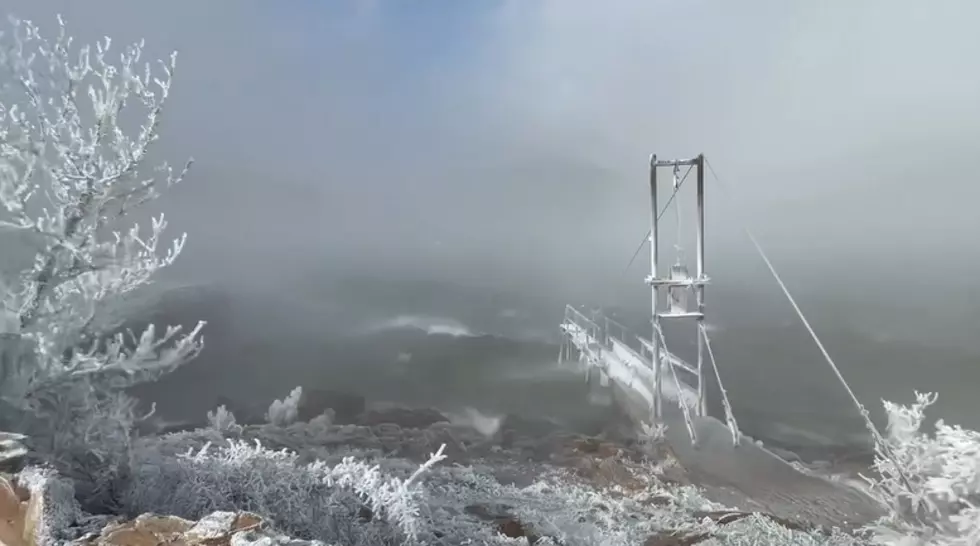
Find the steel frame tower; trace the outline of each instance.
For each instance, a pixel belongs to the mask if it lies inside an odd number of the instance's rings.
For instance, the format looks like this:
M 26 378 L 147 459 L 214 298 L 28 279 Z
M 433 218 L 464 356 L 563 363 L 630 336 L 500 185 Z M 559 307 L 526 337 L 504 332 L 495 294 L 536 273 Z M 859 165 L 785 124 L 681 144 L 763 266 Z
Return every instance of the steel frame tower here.
M 659 160 L 654 153 L 650 158 L 650 193 L 651 205 L 650 228 L 650 274 L 644 281 L 651 287 L 652 341 L 653 347 L 652 361 L 654 376 L 653 418 L 655 422 L 663 422 L 663 387 L 664 359 L 661 351 L 665 350 L 661 320 L 674 320 L 693 319 L 697 321 L 697 414 L 701 416 L 707 415 L 707 402 L 705 394 L 705 341 L 701 330 L 705 316 L 704 289 L 709 280 L 704 271 L 704 170 L 705 162 L 703 154 L 691 159 Z M 696 240 L 696 270 L 694 276 L 689 275 L 685 265 L 678 263 L 671 267 L 667 276 L 663 276 L 659 262 L 660 233 L 659 229 L 658 182 L 658 169 L 670 167 L 673 171 L 673 191 L 678 192 L 683 181 L 678 178 L 678 167 L 688 166 L 696 170 L 697 219 Z M 686 295 L 693 290 L 695 298 L 695 310 L 688 309 Z

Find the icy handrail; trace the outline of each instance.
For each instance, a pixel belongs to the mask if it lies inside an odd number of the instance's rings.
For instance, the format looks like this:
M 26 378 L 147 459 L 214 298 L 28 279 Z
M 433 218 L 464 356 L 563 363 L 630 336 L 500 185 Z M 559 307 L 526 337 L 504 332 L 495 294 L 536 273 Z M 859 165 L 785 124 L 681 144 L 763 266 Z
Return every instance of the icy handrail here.
M 596 323 L 581 312 L 570 305 L 566 305 L 565 314 L 565 320 L 575 324 L 584 330 L 594 332 L 597 334 L 602 331 Z
M 616 339 L 639 353 L 644 357 L 653 357 L 649 353 L 644 339 L 622 324 L 600 312 L 593 318 L 588 317 L 581 311 L 570 305 L 566 305 L 565 320 L 574 324 L 590 334 L 604 346 L 610 347 L 610 338 Z
M 612 347 L 611 339 L 615 339 L 623 345 L 637 353 L 645 361 L 651 364 L 653 357 L 653 345 L 650 340 L 636 334 L 627 327 L 604 314 L 600 314 L 594 319 L 588 317 L 582 312 L 570 305 L 566 305 L 565 320 L 577 326 L 608 349 Z M 686 373 L 697 375 L 697 369 L 664 348 L 662 348 L 666 363 Z

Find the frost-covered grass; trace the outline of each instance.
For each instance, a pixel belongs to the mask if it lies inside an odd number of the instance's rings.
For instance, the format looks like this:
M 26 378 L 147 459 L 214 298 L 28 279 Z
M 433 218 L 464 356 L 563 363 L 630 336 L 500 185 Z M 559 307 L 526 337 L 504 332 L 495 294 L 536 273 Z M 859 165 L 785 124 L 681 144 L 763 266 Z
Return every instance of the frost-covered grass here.
M 723 509 L 690 486 L 671 486 L 660 479 L 657 464 L 635 464 L 631 473 L 642 487 L 602 486 L 564 468 L 493 449 L 494 460 L 468 459 L 465 465 L 430 458 L 423 466 L 403 458 L 383 456 L 375 446 L 396 439 L 408 444 L 418 436 L 430 441 L 426 430 L 329 425 L 322 421 L 244 427 L 227 425 L 234 420 L 226 411 L 207 429 L 140 439 L 134 446 L 131 469 L 114 487 L 120 512 L 133 516 L 150 511 L 195 519 L 217 510 L 248 510 L 267 518 L 279 532 L 302 539 L 317 539 L 336 544 L 398 544 L 416 542 L 435 544 L 525 544 L 500 534 L 500 519 L 513 520 L 526 534 L 540 538 L 536 544 L 634 546 L 652 536 L 668 533 L 712 537 L 707 544 L 857 545 L 846 535 L 791 530 L 763 516 L 723 525 L 696 518 L 698 512 Z M 284 444 L 294 447 L 289 451 L 276 447 Z
M 337 464 L 329 465 L 321 461 L 300 465 L 297 454 L 284 450 L 267 449 L 258 441 L 229 440 L 223 445 L 207 446 L 170 457 L 149 452 L 143 460 L 137 461 L 121 493 L 121 506 L 134 515 L 151 512 L 176 515 L 195 520 L 215 511 L 245 510 L 267 517 L 282 531 L 292 536 L 352 544 L 394 544 L 418 536 L 427 525 L 423 511 L 426 506 L 424 491 L 417 483 L 422 472 L 442 460 L 443 455 L 437 451 L 415 474 L 403 479 L 385 474 L 376 466 L 347 457 Z

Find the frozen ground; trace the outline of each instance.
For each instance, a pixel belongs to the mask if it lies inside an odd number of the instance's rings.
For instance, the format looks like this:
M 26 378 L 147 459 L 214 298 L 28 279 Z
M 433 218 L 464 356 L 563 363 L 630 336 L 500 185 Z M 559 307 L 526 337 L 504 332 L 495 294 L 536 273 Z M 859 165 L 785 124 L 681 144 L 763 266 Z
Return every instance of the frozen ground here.
M 134 446 L 131 468 L 112 485 L 116 513 L 129 518 L 152 512 L 196 520 L 218 511 L 250 511 L 268 522 L 268 534 L 338 544 L 400 544 L 413 537 L 425 544 L 553 544 L 575 545 L 746 544 L 831 545 L 858 544 L 853 538 L 807 520 L 732 512 L 695 484 L 698 474 L 687 471 L 664 444 L 632 442 L 615 426 L 597 436 L 580 435 L 547 423 L 511 417 L 481 432 L 464 416 L 444 417 L 432 410 L 391 408 L 367 411 L 360 424 L 329 424 L 324 418 L 284 426 L 266 425 L 240 426 L 228 419 L 212 419 L 210 427 L 141 438 Z M 96 530 L 113 518 L 78 514 L 49 530 L 63 541 Z M 406 480 L 441 446 L 446 457 L 420 475 L 417 488 L 398 489 L 396 480 Z M 246 544 L 244 536 L 230 544 Z

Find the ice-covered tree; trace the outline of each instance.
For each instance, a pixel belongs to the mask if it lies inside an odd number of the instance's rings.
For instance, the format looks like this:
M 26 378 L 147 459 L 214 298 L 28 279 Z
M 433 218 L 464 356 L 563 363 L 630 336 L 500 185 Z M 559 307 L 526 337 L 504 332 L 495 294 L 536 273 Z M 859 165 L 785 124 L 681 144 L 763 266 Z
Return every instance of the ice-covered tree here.
M 115 51 L 107 38 L 93 46 L 75 47 L 59 16 L 59 33 L 52 39 L 45 38 L 31 22 L 10 18 L 10 30 L 0 36 L 0 250 L 7 256 L 0 261 L 7 268 L 17 258 L 11 249 L 28 247 L 29 258 L 18 271 L 7 272 L 0 286 L 2 309 L 0 348 L 0 426 L 18 428 L 18 420 L 73 421 L 86 438 L 97 434 L 85 417 L 98 410 L 130 411 L 120 391 L 134 384 L 153 380 L 195 357 L 202 348 L 201 323 L 188 332 L 173 326 L 160 333 L 152 325 L 141 333 L 119 332 L 122 318 L 116 312 L 122 297 L 149 283 L 155 273 L 173 263 L 183 249 L 186 234 L 168 242 L 162 235 L 167 224 L 162 214 L 151 220 L 148 232 L 135 223 L 125 224 L 130 211 L 160 196 L 160 191 L 183 180 L 190 162 L 176 174 L 167 164 L 151 165 L 151 150 L 158 139 L 162 110 L 169 96 L 176 54 L 154 67 L 142 61 L 143 42 Z

